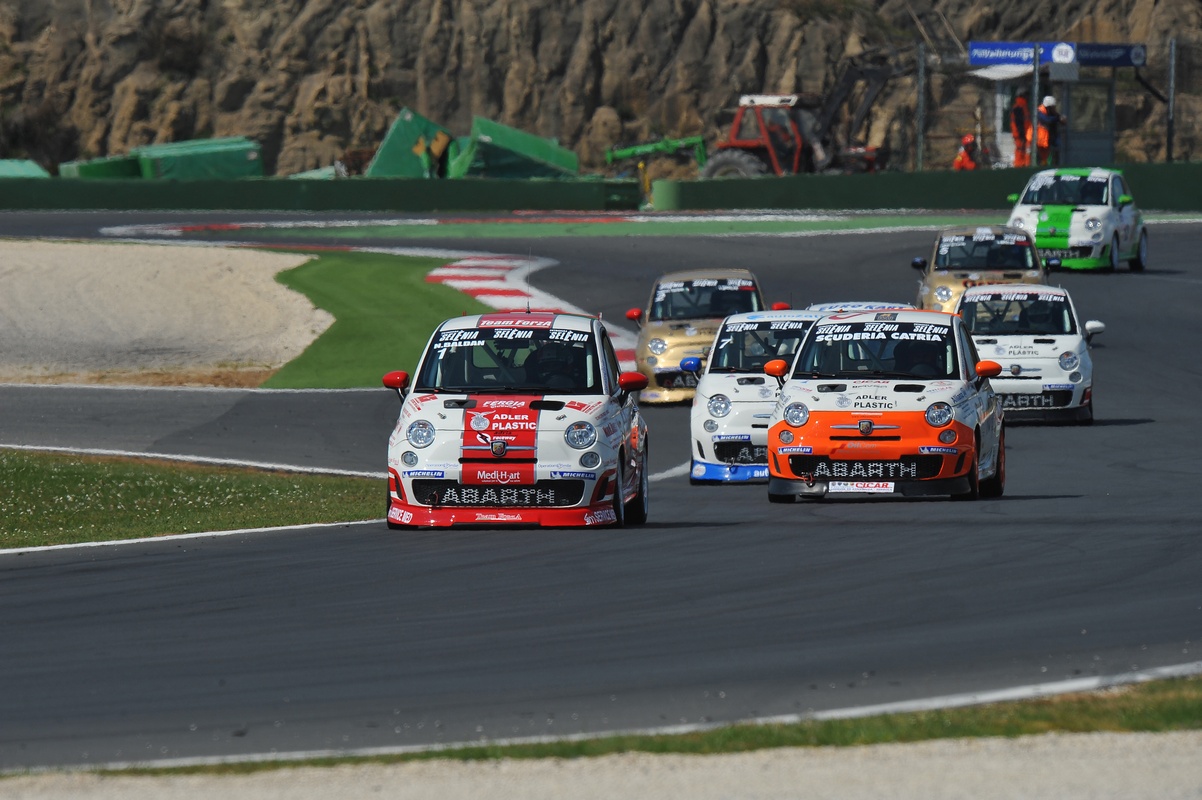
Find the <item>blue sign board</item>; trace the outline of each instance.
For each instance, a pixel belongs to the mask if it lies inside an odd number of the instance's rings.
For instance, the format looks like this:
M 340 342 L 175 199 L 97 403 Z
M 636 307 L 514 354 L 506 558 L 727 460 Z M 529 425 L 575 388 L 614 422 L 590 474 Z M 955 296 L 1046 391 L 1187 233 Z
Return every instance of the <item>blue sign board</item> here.
M 1085 66 L 1144 66 L 1146 62 L 1146 47 L 1142 45 L 1120 44 L 1055 42 L 1038 42 L 1040 64 L 1055 63 L 1067 64 L 1076 63 Z M 1035 44 L 1031 42 L 988 42 L 970 41 L 968 45 L 969 64 L 975 66 L 1014 65 L 1032 65 Z

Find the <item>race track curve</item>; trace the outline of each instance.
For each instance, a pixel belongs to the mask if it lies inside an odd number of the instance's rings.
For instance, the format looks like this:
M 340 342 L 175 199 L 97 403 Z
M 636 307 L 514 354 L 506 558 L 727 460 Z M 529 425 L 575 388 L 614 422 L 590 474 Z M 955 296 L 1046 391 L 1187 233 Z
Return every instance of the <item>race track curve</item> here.
M 380 522 L 0 555 L 0 770 L 327 750 L 339 751 L 696 725 L 989 691 L 1198 661 L 1202 627 L 1202 517 L 1192 495 L 1202 478 L 1192 420 L 1202 376 L 1192 360 L 1200 326 L 1202 225 L 1154 226 L 1148 272 L 1059 276 L 1084 316 L 1107 323 L 1094 352 L 1098 422 L 1089 428 L 1016 426 L 1009 431 L 1007 496 L 974 504 L 886 499 L 769 506 L 763 486 L 691 487 L 682 473 L 654 483 L 650 524 L 624 530 L 391 532 Z M 1 386 L 0 443 L 181 454 L 354 471 L 380 471 L 398 401 L 387 389 L 316 393 Z M 929 249 L 930 232 L 791 238 L 663 238 L 424 241 L 403 244 L 540 255 L 560 263 L 534 275 L 537 287 L 615 320 L 643 299 L 657 273 L 682 266 L 747 266 L 759 274 L 770 300 L 912 299 L 917 279 L 908 262 Z M 647 408 L 655 473 L 667 472 L 686 460 L 687 407 Z M 0 235 L 95 235 L 105 215 L 0 215 Z

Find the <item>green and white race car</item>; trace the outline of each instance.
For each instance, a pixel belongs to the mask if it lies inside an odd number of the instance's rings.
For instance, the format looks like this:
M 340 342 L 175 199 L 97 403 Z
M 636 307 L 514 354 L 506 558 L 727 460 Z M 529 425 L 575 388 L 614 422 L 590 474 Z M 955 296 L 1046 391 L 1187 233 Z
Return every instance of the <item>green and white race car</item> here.
M 1061 268 L 1078 270 L 1097 269 L 1116 269 L 1126 260 L 1131 271 L 1143 271 L 1147 264 L 1148 238 L 1142 215 L 1136 206 L 1121 171 L 1096 168 L 1059 168 L 1040 171 L 1032 177 L 1021 195 L 1010 195 L 1009 200 L 1016 203 L 1007 224 L 1033 234 L 1041 259 L 1059 259 Z

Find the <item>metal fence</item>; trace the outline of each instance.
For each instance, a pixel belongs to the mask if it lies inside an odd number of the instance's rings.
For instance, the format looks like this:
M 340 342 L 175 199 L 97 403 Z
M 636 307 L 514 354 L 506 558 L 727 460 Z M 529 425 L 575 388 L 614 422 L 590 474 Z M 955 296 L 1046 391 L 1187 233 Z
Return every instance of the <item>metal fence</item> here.
M 1059 151 L 1051 153 L 1054 163 L 1082 166 L 1097 163 L 1162 163 L 1168 161 L 1192 161 L 1202 158 L 1202 41 L 1179 38 L 1149 46 L 1146 67 L 1081 67 L 1077 82 L 1050 81 L 1046 73 L 1041 74 L 1040 97 L 1029 102 L 1032 115 L 1044 95 L 1055 95 L 1067 120 Z M 891 165 L 895 170 L 950 170 L 964 135 L 972 133 L 981 147 L 980 167 L 1013 167 L 1015 143 L 1010 126 L 1010 110 L 1017 92 L 1033 88 L 1030 68 L 1003 79 L 981 77 L 960 58 L 925 53 L 914 80 L 913 124 L 897 124 L 890 133 Z

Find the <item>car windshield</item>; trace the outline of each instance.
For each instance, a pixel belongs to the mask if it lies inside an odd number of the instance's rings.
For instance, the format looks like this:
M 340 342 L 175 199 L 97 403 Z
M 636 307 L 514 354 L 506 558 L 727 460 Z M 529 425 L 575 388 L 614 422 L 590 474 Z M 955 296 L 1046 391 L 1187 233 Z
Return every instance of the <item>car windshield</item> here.
M 656 287 L 648 317 L 652 321 L 723 318 L 733 314 L 763 310 L 759 292 L 753 280 L 738 278 L 718 278 L 660 282 Z
M 797 350 L 806 331 L 813 323 L 809 320 L 762 320 L 760 321 L 726 322 L 718 334 L 715 347 L 710 356 L 708 372 L 743 373 L 759 373 L 768 361 L 782 358 L 790 360 Z
M 1029 270 L 1038 268 L 1038 263 L 1025 237 L 1020 238 L 1010 235 L 995 236 L 991 233 L 974 236 L 964 235 L 944 236 L 939 241 L 933 263 L 934 269 L 993 270 Z
M 1028 186 L 1022 200 L 1026 205 L 1107 205 L 1109 201 L 1109 181 L 1106 176 L 1052 175 L 1037 175 Z
M 999 291 L 986 295 L 975 295 L 963 301 L 960 312 L 966 326 L 972 335 L 1028 335 L 1045 334 L 1062 335 L 1076 333 L 1076 326 L 1072 311 L 1065 295 L 1049 293 Z
M 597 394 L 602 392 L 601 371 L 597 345 L 591 332 L 559 329 L 484 328 L 478 329 L 445 329 L 436 333 L 419 370 L 416 391 L 425 392 L 481 393 L 516 393 Z
M 897 322 L 886 319 L 872 322 L 833 322 L 829 319 L 814 327 L 802 346 L 793 375 L 799 378 L 827 377 L 862 378 L 909 378 L 927 380 L 957 377 L 959 370 L 952 328 L 944 324 Z M 896 315 L 878 314 L 878 318 Z

